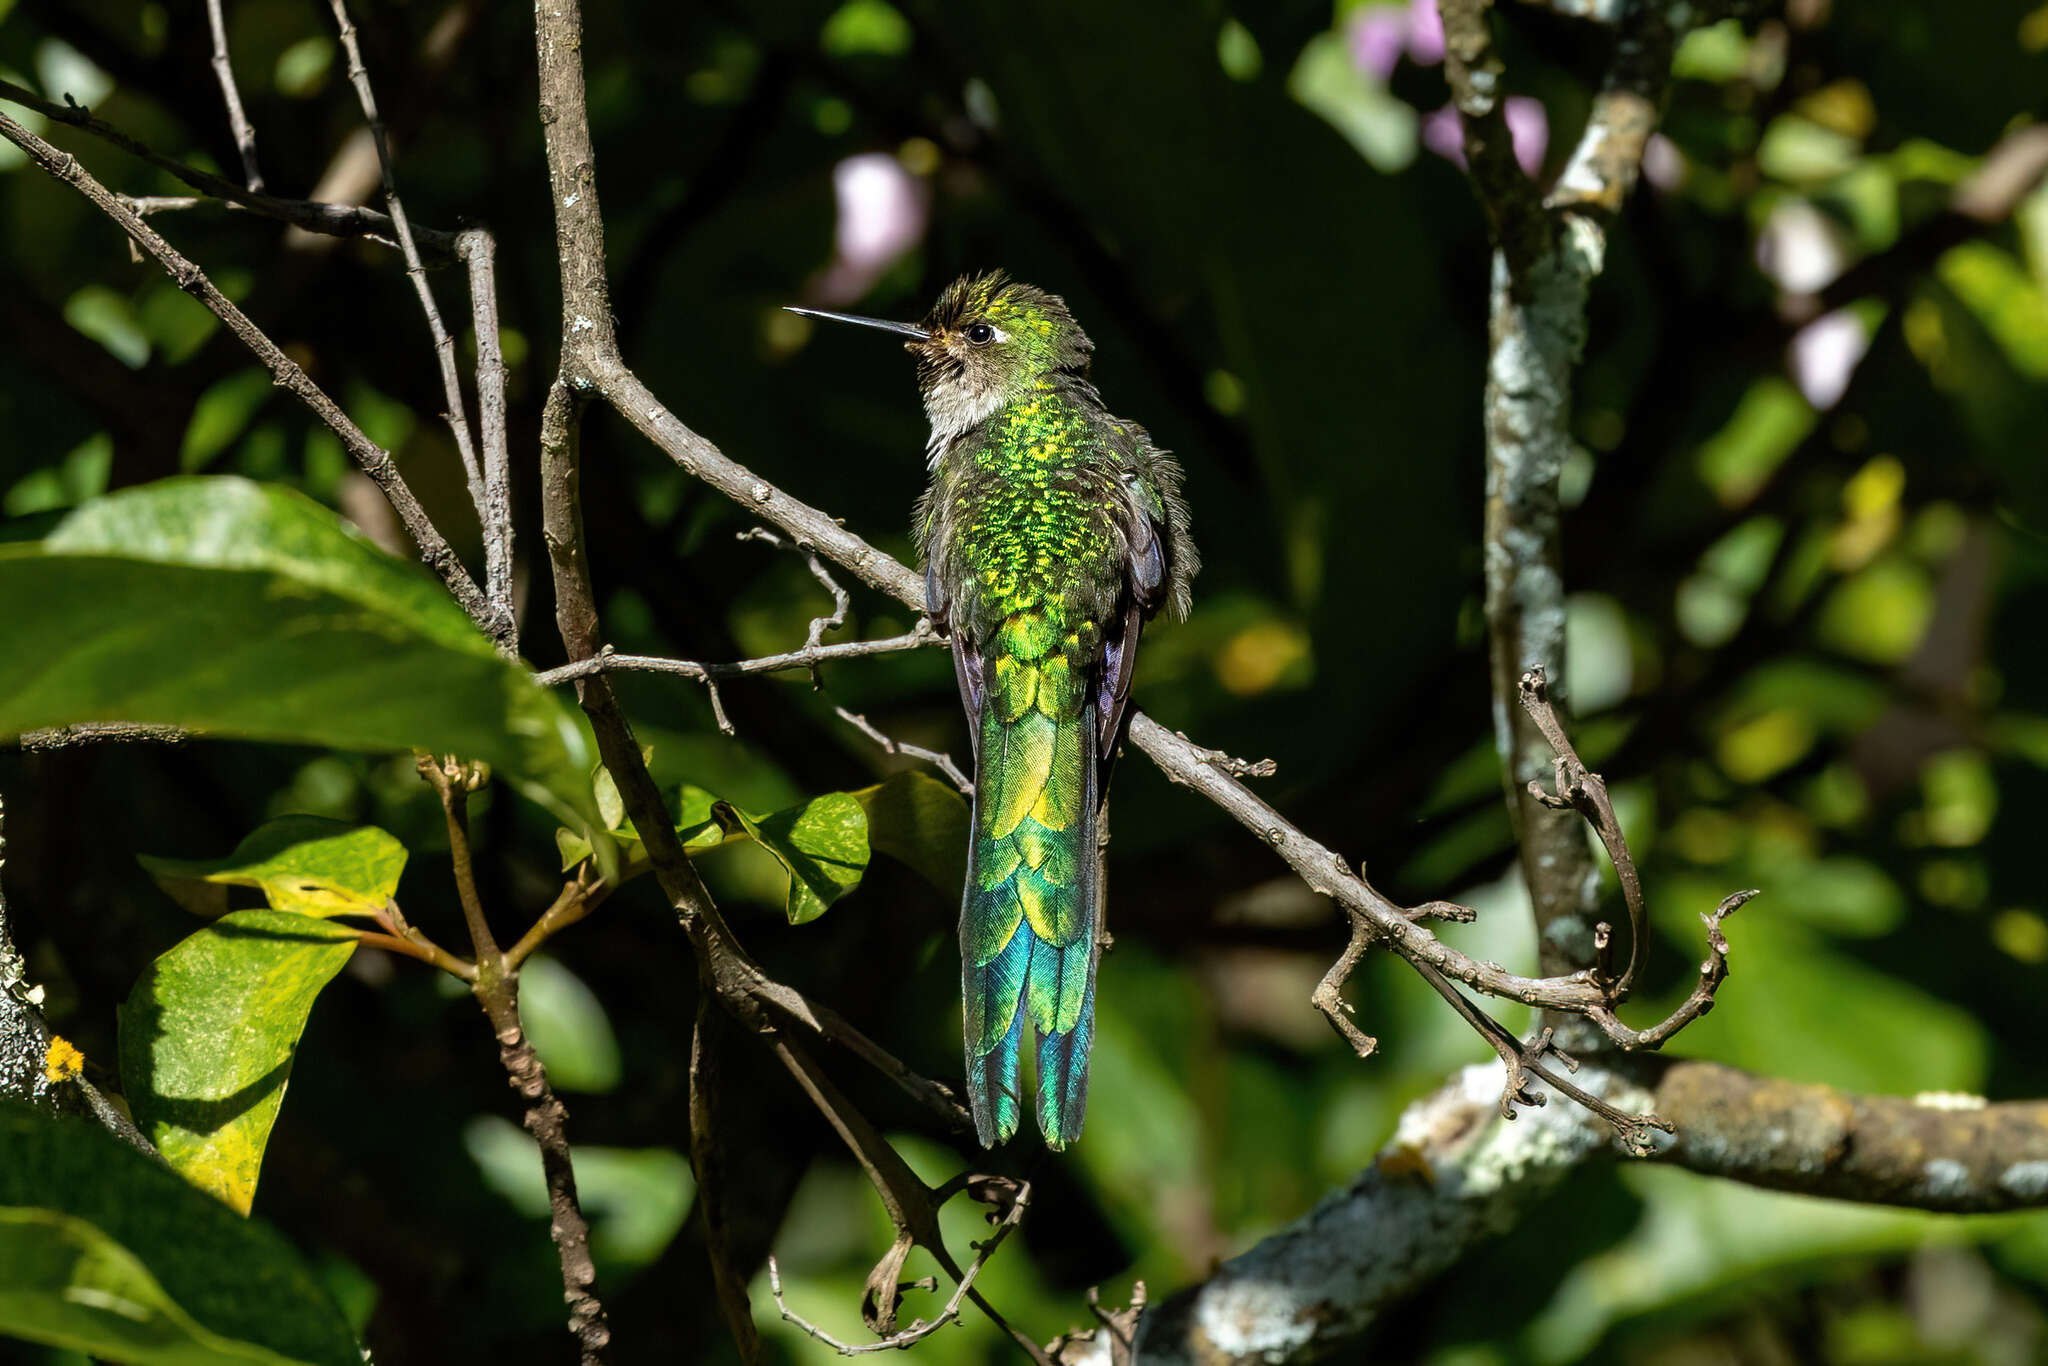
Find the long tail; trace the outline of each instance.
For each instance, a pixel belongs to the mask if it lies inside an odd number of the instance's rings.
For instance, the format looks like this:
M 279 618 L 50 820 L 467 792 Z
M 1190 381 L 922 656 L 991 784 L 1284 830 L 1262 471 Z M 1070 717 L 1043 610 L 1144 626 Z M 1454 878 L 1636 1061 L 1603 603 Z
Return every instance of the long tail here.
M 968 1085 L 979 1138 L 988 1147 L 1013 1135 L 1023 1102 L 1018 1067 L 1027 1017 L 1037 1037 L 1038 1120 L 1048 1146 L 1058 1150 L 1079 1137 L 1085 1110 L 1101 905 L 1097 857 L 1099 744 L 1096 706 L 1075 637 L 1061 636 L 1042 614 L 1013 616 L 991 641 L 984 661 L 974 820 L 960 928 Z

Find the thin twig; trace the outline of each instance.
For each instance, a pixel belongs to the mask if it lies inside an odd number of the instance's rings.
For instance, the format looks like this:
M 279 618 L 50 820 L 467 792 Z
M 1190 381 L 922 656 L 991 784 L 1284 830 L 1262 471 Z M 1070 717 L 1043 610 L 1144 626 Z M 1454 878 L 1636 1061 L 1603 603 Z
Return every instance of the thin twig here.
M 766 528 L 756 526 L 738 534 L 739 541 L 759 541 L 782 549 L 795 549 L 804 556 L 809 571 L 832 598 L 833 610 L 812 620 L 807 633 L 805 649 L 813 651 L 820 649 L 826 632 L 842 628 L 851 609 L 850 596 L 825 565 L 814 548 L 802 543 L 792 546 L 778 534 Z M 814 689 L 822 686 L 815 663 L 809 665 Z
M 57 104 L 10 82 L 0 81 L 0 100 L 32 109 L 53 121 L 85 131 L 162 170 L 204 194 L 268 218 L 323 235 L 372 240 L 388 246 L 396 246 L 395 230 L 388 215 L 364 206 L 283 198 L 250 190 L 220 176 L 194 168 L 158 152 L 94 116 L 87 108 L 73 103 Z M 416 225 L 412 229 L 419 244 L 438 257 L 453 256 L 456 235 Z
M 477 962 L 471 991 L 494 1031 L 509 1083 L 525 1102 L 524 1126 L 539 1148 L 551 1212 L 550 1233 L 557 1250 L 569 1312 L 568 1328 L 578 1342 L 580 1366 L 604 1366 L 611 1337 L 607 1316 L 596 1291 L 596 1273 L 589 1246 L 589 1227 L 579 1203 L 570 1144 L 566 1134 L 567 1111 L 549 1085 L 545 1068 L 526 1035 L 519 1010 L 519 972 L 496 945 L 477 891 L 468 832 L 467 797 L 488 779 L 484 766 L 421 754 L 417 768 L 441 798 L 448 827 L 454 876 Z
M 556 934 L 590 915 L 609 897 L 612 887 L 601 878 L 590 878 L 585 865 L 570 882 L 566 883 L 554 901 L 515 944 L 504 953 L 506 967 L 515 970 L 535 951 Z
M 881 655 L 920 648 L 943 642 L 928 620 L 921 619 L 913 629 L 900 635 L 878 639 L 809 645 L 784 653 L 730 662 L 705 662 L 618 653 L 607 645 L 594 655 L 534 675 L 535 682 L 543 686 L 553 686 L 603 673 L 631 671 L 671 673 L 702 681 L 815 668 L 825 662 Z
M 175 283 L 225 322 L 232 333 L 272 371 L 275 383 L 291 392 L 337 434 L 345 449 L 388 499 L 426 562 L 476 624 L 495 640 L 502 639 L 502 628 L 493 610 L 445 539 L 435 528 L 405 482 L 390 454 L 372 442 L 329 396 L 191 262 L 86 171 L 76 158 L 43 141 L 7 115 L 0 113 L 0 136 L 23 150 L 43 170 L 79 191 L 117 224 L 167 271 Z
M 222 0 L 206 0 L 213 45 L 211 64 L 221 88 L 231 127 L 242 162 L 245 182 L 251 192 L 261 192 L 265 186 L 257 162 L 254 129 L 245 113 L 230 61 Z
M 456 360 L 454 342 L 442 319 L 430 285 L 397 187 L 389 140 L 361 54 L 357 33 L 343 0 L 332 0 L 331 6 L 347 61 L 348 76 L 356 91 L 378 157 L 386 203 L 405 264 L 428 326 L 440 374 L 446 407 L 442 415 L 450 429 L 467 476 L 472 501 L 487 533 L 491 530 L 490 504 L 469 423 Z M 502 642 L 512 635 L 508 603 L 502 628 L 490 634 Z M 495 609 L 500 605 L 496 597 L 490 599 Z
M 1353 1008 L 1342 996 L 1342 988 L 1373 942 L 1373 936 L 1362 921 L 1354 921 L 1346 948 L 1320 982 L 1311 997 L 1312 1004 L 1323 1013 L 1337 1033 L 1349 1044 L 1360 1059 L 1369 1058 L 1378 1048 L 1377 1039 L 1363 1032 L 1352 1020 Z
M 468 795 L 481 787 L 488 779 L 488 770 L 483 765 L 462 763 L 453 756 L 439 758 L 422 753 L 417 756 L 416 768 L 435 789 L 443 804 L 459 899 L 479 965 L 491 964 L 499 973 L 505 969 L 504 957 L 487 922 L 475 881 L 469 843 L 467 807 Z
M 960 792 L 971 798 L 974 794 L 974 783 L 958 766 L 949 754 L 910 744 L 891 737 L 867 720 L 864 715 L 852 712 L 846 707 L 834 704 L 835 713 L 890 754 L 898 754 L 923 760 L 936 766 Z
M 990 1215 L 996 1226 L 989 1239 L 977 1245 L 977 1253 L 958 1280 L 953 1291 L 940 1313 L 931 1320 L 917 1319 L 910 1326 L 871 1343 L 847 1344 L 789 1308 L 785 1299 L 777 1262 L 772 1253 L 766 1259 L 771 1291 L 781 1317 L 844 1357 L 907 1348 L 958 1319 L 962 1303 L 972 1293 L 974 1280 L 1010 1233 L 1021 1221 L 1030 1201 L 1029 1183 L 1016 1184 L 1008 1212 L 1000 1216 Z
M 194 196 L 137 196 L 119 195 L 119 201 L 139 217 L 147 217 L 157 213 L 189 210 L 216 201 Z
M 1569 738 L 1551 703 L 1545 672 L 1541 667 L 1523 673 L 1517 700 L 1555 752 L 1555 791 L 1546 793 L 1538 783 L 1527 784 L 1530 795 L 1548 808 L 1577 810 L 1594 829 L 1613 863 L 1629 916 L 1631 940 L 1627 964 L 1620 977 L 1613 980 L 1608 992 L 1616 1003 L 1626 1000 L 1647 951 L 1647 926 L 1640 877 L 1603 778 L 1587 769 Z M 1610 930 L 1603 924 L 1596 927 L 1595 949 L 1605 957 Z M 1610 976 L 1603 962 L 1597 974 L 1605 980 Z

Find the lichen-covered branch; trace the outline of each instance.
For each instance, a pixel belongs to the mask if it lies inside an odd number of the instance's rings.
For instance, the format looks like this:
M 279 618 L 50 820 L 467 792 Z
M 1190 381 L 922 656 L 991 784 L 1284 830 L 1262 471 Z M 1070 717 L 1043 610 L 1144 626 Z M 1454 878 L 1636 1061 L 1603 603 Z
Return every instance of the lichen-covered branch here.
M 1678 1127 L 1674 1141 L 1659 1152 L 1661 1159 L 1703 1174 L 1785 1191 L 1949 1213 L 1983 1213 L 2048 1207 L 2048 1101 L 1989 1103 L 1982 1097 L 1942 1093 L 1905 1097 L 1857 1095 L 1822 1086 L 1759 1076 L 1715 1063 L 1676 1060 L 1663 1067 L 1656 1088 L 1656 1107 Z
M 1145 1366 L 1277 1366 L 1323 1359 L 1368 1331 L 1381 1310 L 1414 1294 L 1483 1239 L 1509 1227 L 1526 1207 L 1577 1165 L 1619 1155 L 1607 1129 L 1579 1106 L 1549 1105 L 1505 1123 L 1494 1108 L 1504 1080 L 1500 1064 L 1466 1068 L 1441 1089 L 1409 1107 L 1372 1166 L 1300 1219 L 1145 1314 L 1138 1349 Z M 2048 1102 L 1989 1104 L 1977 1097 L 1939 1095 L 1910 1098 L 1866 1096 L 1759 1076 L 1717 1064 L 1632 1056 L 1582 1070 L 1577 1082 L 1625 1111 L 1668 1117 L 1677 1133 L 1658 1137 L 1654 1158 L 1702 1173 L 1780 1190 L 1943 1212 L 1987 1212 L 2048 1207 Z
M 1293 1224 L 1225 1264 L 1213 1276 L 1150 1309 L 1141 1321 L 1136 1356 L 1148 1366 L 1268 1366 L 1319 1359 L 1365 1332 L 1383 1308 L 1407 1298 L 1450 1267 L 1479 1240 L 1508 1228 L 1526 1207 L 1607 1142 L 1607 1128 L 1578 1106 L 1555 1104 L 1527 1111 L 1513 1124 L 1497 1112 L 1504 1071 L 1494 1064 L 1465 1068 L 1444 1087 L 1408 1108 L 1374 1165 Z M 1581 1080 L 1622 1109 L 1646 1112 L 1651 1097 L 1604 1072 Z
M 0 886 L 0 1099 L 24 1104 L 51 1113 L 89 1117 L 127 1143 L 155 1157 L 157 1151 L 124 1111 L 103 1094 L 84 1076 L 82 1056 L 51 1029 L 41 1012 L 42 992 L 28 980 L 26 965 L 13 937 L 4 890 Z M 4 805 L 0 805 L 0 871 L 5 865 Z
M 1561 707 L 1566 617 L 1559 480 L 1574 445 L 1570 430 L 1571 377 L 1585 339 L 1587 289 L 1604 265 L 1606 225 L 1635 184 L 1667 78 L 1680 8 L 1671 0 L 1646 0 L 1621 8 L 1609 69 L 1583 132 L 1553 192 L 1544 200 L 1513 158 L 1503 114 L 1506 74 L 1494 48 L 1490 0 L 1439 0 L 1446 41 L 1446 70 L 1463 123 L 1467 166 L 1489 221 L 1495 246 L 1490 293 L 1489 356 L 1483 404 L 1486 459 L 1484 558 L 1496 740 L 1524 879 L 1529 888 L 1543 970 L 1556 975 L 1595 967 L 1598 871 L 1579 820 L 1532 790 L 1553 764 L 1553 748 L 1518 698 L 1522 677 L 1543 670 Z

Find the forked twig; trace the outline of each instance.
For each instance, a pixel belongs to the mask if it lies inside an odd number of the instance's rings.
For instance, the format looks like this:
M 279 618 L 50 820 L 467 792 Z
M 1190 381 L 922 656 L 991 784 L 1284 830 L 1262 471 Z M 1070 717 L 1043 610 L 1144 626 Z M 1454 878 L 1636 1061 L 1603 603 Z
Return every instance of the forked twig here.
M 957 1322 L 963 1302 L 974 1293 L 973 1284 L 988 1261 L 1022 1219 L 1030 1201 L 1030 1183 L 990 1176 L 961 1176 L 934 1194 L 935 1204 L 941 1204 L 959 1190 L 967 1190 L 972 1198 L 995 1207 L 988 1216 L 995 1229 L 985 1241 L 974 1245 L 977 1253 L 963 1272 L 958 1273 L 955 1287 L 939 1314 L 929 1320 L 922 1318 L 871 1343 L 848 1344 L 792 1310 L 787 1304 L 776 1258 L 771 1253 L 767 1260 L 770 1288 L 781 1317 L 844 1357 L 908 1348 L 950 1323 Z M 901 1264 L 892 1251 L 878 1270 L 887 1268 L 890 1279 L 895 1279 Z M 908 1283 L 912 1286 L 930 1286 L 929 1281 Z
M 261 192 L 265 186 L 257 162 L 254 130 L 245 112 L 233 72 L 228 50 L 223 0 L 206 0 L 213 47 L 211 64 L 221 89 L 230 124 L 242 162 L 245 183 L 251 192 Z

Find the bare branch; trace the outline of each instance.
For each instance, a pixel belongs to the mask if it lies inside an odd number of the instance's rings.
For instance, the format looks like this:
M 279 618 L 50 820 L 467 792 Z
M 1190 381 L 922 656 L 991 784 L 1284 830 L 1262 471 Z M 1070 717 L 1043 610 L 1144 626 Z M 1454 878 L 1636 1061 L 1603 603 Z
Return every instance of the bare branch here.
M 483 499 L 477 506 L 486 551 L 486 594 L 502 618 L 510 623 L 514 618 L 513 590 L 514 542 L 510 487 L 510 466 L 506 420 L 506 370 L 501 344 L 495 275 L 495 238 L 484 229 L 469 229 L 457 241 L 468 268 L 473 324 L 477 350 L 476 378 Z
M 166 270 L 176 284 L 224 321 L 232 333 L 273 372 L 275 384 L 288 390 L 334 431 L 357 464 L 383 492 L 402 521 L 428 567 L 433 570 L 461 606 L 495 642 L 504 639 L 504 627 L 456 555 L 426 515 L 399 472 L 390 454 L 374 444 L 320 387 L 216 287 L 200 268 L 183 256 L 83 168 L 76 158 L 51 146 L 6 115 L 0 113 L 0 136 L 22 149 L 40 167 L 93 202 Z
M 1908 1098 L 1847 1093 L 1823 1086 L 1763 1077 L 1719 1064 L 1686 1060 L 1668 1063 L 1656 1073 L 1656 1108 L 1676 1123 L 1677 1139 L 1660 1150 L 1659 1159 L 1704 1174 L 1786 1191 L 1951 1213 L 1981 1213 L 2040 1208 L 2048 1203 L 2048 1100 L 1990 1103 L 1980 1096 L 1930 1092 Z
M 913 629 L 898 636 L 869 640 L 810 645 L 786 653 L 724 663 L 708 663 L 662 657 L 619 654 L 607 646 L 585 658 L 535 675 L 535 681 L 544 686 L 553 686 L 602 673 L 636 671 L 671 673 L 703 681 L 815 668 L 829 661 L 875 656 L 943 643 L 929 621 L 921 619 Z
M 166 172 L 204 194 L 259 215 L 315 233 L 344 238 L 364 238 L 395 247 L 395 231 L 389 216 L 367 207 L 312 200 L 287 199 L 253 191 L 217 175 L 191 167 L 156 151 L 92 115 L 87 108 L 73 104 L 56 104 L 10 82 L 0 81 L 0 100 L 37 111 L 53 121 L 90 133 Z M 438 257 L 453 256 L 456 235 L 415 225 L 413 231 L 417 242 Z
M 1364 1173 L 1305 1215 L 1146 1314 L 1139 1328 L 1138 1359 L 1150 1366 L 1279 1366 L 1340 1358 L 1385 1308 L 1409 1298 L 1483 1240 L 1505 1229 L 1570 1170 L 1620 1151 L 1587 1110 L 1549 1105 L 1503 1123 L 1496 1106 L 1505 1081 L 1501 1063 L 1469 1067 L 1402 1113 L 1392 1137 Z M 1713 1063 L 1612 1055 L 1581 1070 L 1577 1083 L 1623 1113 L 1659 1113 L 1673 1121 L 1674 1136 L 1654 1135 L 1655 1160 L 1739 1182 L 1806 1194 L 1948 1212 L 1991 1212 L 2048 1206 L 2048 1101 L 1996 1103 L 1959 1095 L 1867 1096 L 1765 1077 Z
M 509 1083 L 525 1102 L 524 1126 L 539 1148 L 551 1211 L 550 1234 L 557 1248 L 572 1335 L 578 1340 L 581 1366 L 603 1366 L 611 1338 L 607 1316 L 596 1292 L 596 1273 L 589 1246 L 589 1226 L 579 1204 L 571 1148 L 566 1135 L 567 1111 L 550 1087 L 545 1069 L 525 1034 L 519 1008 L 519 975 L 495 941 L 478 895 L 470 849 L 467 810 L 467 797 L 488 779 L 486 767 L 421 754 L 417 768 L 441 798 L 450 839 L 453 873 L 476 958 L 471 990 L 493 1029 Z
M 206 0 L 213 47 L 211 64 L 221 88 L 231 127 L 242 162 L 245 182 L 251 192 L 261 192 L 265 186 L 257 162 L 254 129 L 245 113 L 230 61 L 222 0 Z
M 1589 1015 L 1610 1039 L 1631 1050 L 1655 1050 L 1679 1031 L 1713 1009 L 1718 988 L 1727 975 L 1728 943 L 1720 928 L 1726 917 L 1739 907 L 1760 894 L 1756 888 L 1731 893 L 1712 911 L 1701 915 L 1707 931 L 1708 953 L 1700 968 L 1698 981 L 1688 998 L 1664 1020 L 1648 1030 L 1638 1033 L 1621 1024 L 1609 1008 L 1596 1008 Z
M 401 252 L 428 327 L 441 377 L 446 408 L 442 415 L 451 431 L 467 476 L 472 502 L 488 533 L 491 506 L 470 428 L 455 355 L 454 342 L 441 317 L 397 187 L 387 133 L 361 55 L 356 30 L 343 0 L 330 0 L 348 66 L 348 74 L 368 124 L 381 170 L 383 192 Z M 515 635 L 508 608 L 500 629 L 489 632 L 495 640 L 508 641 Z M 499 600 L 491 598 L 495 610 Z
M 988 1240 L 976 1245 L 977 1253 L 957 1281 L 953 1292 L 939 1314 L 930 1320 L 919 1318 L 909 1326 L 870 1343 L 847 1344 L 791 1310 L 785 1301 L 778 1264 L 771 1253 L 767 1263 L 771 1290 L 781 1317 L 844 1357 L 908 1348 L 950 1323 L 957 1321 L 963 1301 L 973 1292 L 973 1284 L 988 1261 L 1022 1219 L 1030 1201 L 1029 1183 L 1010 1184 L 993 1177 L 973 1179 L 986 1184 L 1001 1183 L 1009 1193 L 1008 1212 L 988 1216 L 996 1226 Z
M 1311 998 L 1313 1005 L 1323 1013 L 1340 1037 L 1346 1041 L 1360 1059 L 1367 1059 L 1378 1049 L 1377 1039 L 1363 1032 L 1352 1020 L 1353 1008 L 1342 996 L 1342 988 L 1373 942 L 1373 936 L 1363 921 L 1354 920 L 1346 949 L 1321 980 Z
M 956 788 L 971 799 L 974 793 L 973 783 L 948 754 L 913 745 L 894 739 L 869 722 L 865 716 L 835 704 L 834 710 L 839 716 L 890 754 L 900 754 L 929 762 L 939 769 Z
M 1555 791 L 1547 794 L 1538 783 L 1528 784 L 1529 793 L 1537 802 L 1552 809 L 1577 810 L 1594 829 L 1612 861 L 1630 918 L 1630 952 L 1626 968 L 1618 979 L 1611 979 L 1604 962 L 1596 966 L 1596 975 L 1604 982 L 1611 981 L 1610 992 L 1616 1003 L 1626 999 L 1647 951 L 1646 919 L 1639 875 L 1603 779 L 1585 767 L 1551 704 L 1545 671 L 1539 667 L 1522 675 L 1517 693 L 1521 706 L 1554 752 Z M 1609 926 L 1596 925 L 1595 949 L 1604 957 L 1609 943 Z

